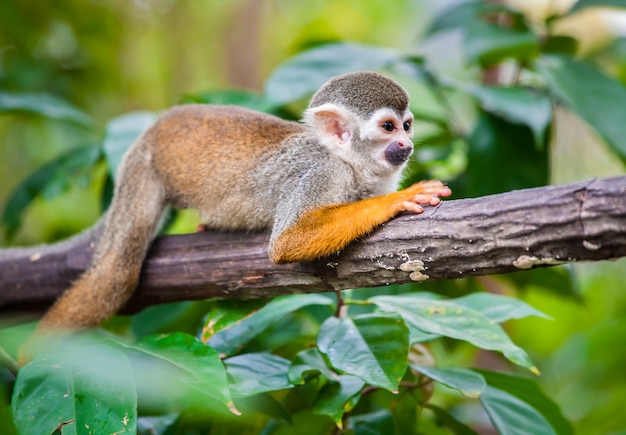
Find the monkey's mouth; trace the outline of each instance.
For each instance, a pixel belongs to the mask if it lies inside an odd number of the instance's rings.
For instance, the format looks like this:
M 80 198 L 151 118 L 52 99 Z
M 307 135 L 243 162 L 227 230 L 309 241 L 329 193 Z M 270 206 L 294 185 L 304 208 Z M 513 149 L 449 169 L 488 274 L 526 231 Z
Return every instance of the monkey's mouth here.
M 392 142 L 385 150 L 384 154 L 387 161 L 392 164 L 398 166 L 403 164 L 408 159 L 411 154 L 413 150 L 412 144 L 405 144 L 398 142 Z

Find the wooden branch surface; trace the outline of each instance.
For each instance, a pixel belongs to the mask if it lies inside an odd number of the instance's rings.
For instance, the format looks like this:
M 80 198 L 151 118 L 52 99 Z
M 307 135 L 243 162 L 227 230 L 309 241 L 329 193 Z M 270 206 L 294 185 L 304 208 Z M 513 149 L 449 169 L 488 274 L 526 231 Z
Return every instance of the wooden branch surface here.
M 176 301 L 211 298 L 256 298 L 306 292 L 324 292 L 339 289 L 367 287 L 410 282 L 412 278 L 436 280 L 501 273 L 568 262 L 604 260 L 626 256 L 626 176 L 509 192 L 480 198 L 445 201 L 437 208 L 429 208 L 421 215 L 403 215 L 389 222 L 363 240 L 355 242 L 337 256 L 312 263 L 277 265 L 269 260 L 266 253 L 268 238 L 267 233 L 202 233 L 161 237 L 156 240 L 144 265 L 139 289 L 125 310 L 129 313 L 154 304 Z M 36 256 L 0 260 L 0 310 L 32 310 L 46 307 L 88 267 L 94 243 L 85 243 L 68 251 L 47 254 L 45 246 Z M 410 274 L 420 263 L 413 260 L 422 261 L 426 270 Z

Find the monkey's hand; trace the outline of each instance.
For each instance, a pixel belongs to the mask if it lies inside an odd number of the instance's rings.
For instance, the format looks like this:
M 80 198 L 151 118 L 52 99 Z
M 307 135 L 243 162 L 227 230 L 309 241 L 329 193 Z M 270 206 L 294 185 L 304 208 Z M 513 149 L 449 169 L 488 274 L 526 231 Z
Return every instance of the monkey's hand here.
M 401 198 L 395 205 L 398 213 L 404 211 L 408 211 L 419 214 L 425 211 L 421 205 L 437 206 L 440 202 L 440 197 L 449 197 L 452 193 L 449 187 L 445 186 L 441 181 L 435 180 L 423 181 L 414 184 L 408 188 L 400 191 L 395 194 Z

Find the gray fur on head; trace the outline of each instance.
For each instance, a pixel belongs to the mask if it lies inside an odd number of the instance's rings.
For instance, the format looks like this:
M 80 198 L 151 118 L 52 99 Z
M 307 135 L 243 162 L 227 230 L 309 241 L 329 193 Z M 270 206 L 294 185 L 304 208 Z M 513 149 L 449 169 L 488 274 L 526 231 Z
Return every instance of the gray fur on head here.
M 317 107 L 327 103 L 342 105 L 363 119 L 367 119 L 377 110 L 384 107 L 390 108 L 401 114 L 408 109 L 409 97 L 406 91 L 396 82 L 378 73 L 365 71 L 336 76 L 324 84 L 313 96 L 309 104 L 309 108 Z

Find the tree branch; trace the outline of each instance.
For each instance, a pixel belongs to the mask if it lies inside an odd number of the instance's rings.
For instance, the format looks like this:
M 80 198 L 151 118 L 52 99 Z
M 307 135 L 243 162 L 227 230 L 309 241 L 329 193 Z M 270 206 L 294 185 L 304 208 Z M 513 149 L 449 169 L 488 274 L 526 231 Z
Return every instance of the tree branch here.
M 267 233 L 202 233 L 161 237 L 155 241 L 143 268 L 139 289 L 126 308 L 128 313 L 155 304 L 183 300 L 214 298 L 256 298 L 306 292 L 323 292 L 349 288 L 371 287 L 426 279 L 435 280 L 503 273 L 570 262 L 603 260 L 626 256 L 626 175 L 562 185 L 528 189 L 472 199 L 445 201 L 437 208 L 429 208 L 421 215 L 404 215 L 387 223 L 364 240 L 355 242 L 337 256 L 311 263 L 276 265 L 269 260 L 266 253 L 268 238 Z M 0 257 L 0 310 L 34 310 L 46 307 L 88 267 L 96 235 L 82 238 L 78 246 L 62 249 L 45 246 L 29 252 Z M 420 261 L 426 269 L 420 272 Z

